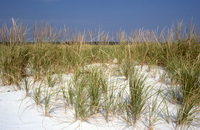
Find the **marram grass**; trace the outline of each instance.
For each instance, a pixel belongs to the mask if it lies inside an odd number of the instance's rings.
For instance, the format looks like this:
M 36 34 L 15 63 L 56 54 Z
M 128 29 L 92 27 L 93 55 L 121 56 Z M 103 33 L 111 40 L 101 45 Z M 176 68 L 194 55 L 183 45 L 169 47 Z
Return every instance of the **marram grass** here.
M 52 97 L 54 94 L 48 91 L 44 92 L 43 85 L 47 85 L 50 88 L 54 88 L 59 83 L 58 79 L 51 77 L 55 74 L 66 74 L 73 73 L 73 79 L 68 86 L 62 85 L 62 89 L 58 92 L 62 92 L 63 100 L 67 107 L 70 106 L 75 110 L 75 118 L 81 120 L 85 120 L 93 115 L 101 113 L 108 120 L 111 113 L 126 114 L 122 116 L 128 123 L 134 125 L 146 109 L 146 99 L 148 92 L 145 86 L 145 76 L 141 74 L 138 70 L 134 69 L 134 65 L 156 65 L 164 68 L 171 79 L 176 82 L 178 93 L 182 96 L 177 97 L 176 92 L 172 88 L 173 99 L 180 107 L 177 111 L 175 122 L 177 126 L 189 124 L 195 119 L 196 115 L 199 111 L 200 97 L 199 99 L 200 89 L 200 83 L 199 79 L 200 75 L 200 46 L 197 34 L 193 35 L 189 34 L 183 38 L 176 32 L 172 32 L 168 35 L 160 34 L 160 38 L 156 36 L 154 32 L 144 31 L 141 30 L 129 36 L 123 31 L 117 35 L 119 41 L 114 45 L 108 45 L 110 39 L 108 34 L 104 33 L 99 33 L 98 39 L 101 44 L 97 45 L 92 45 L 86 41 L 87 37 L 87 32 L 76 34 L 65 44 L 53 44 L 59 39 L 60 35 L 50 32 L 45 37 L 35 26 L 34 39 L 35 43 L 31 44 L 27 43 L 25 37 L 26 32 L 22 26 L 18 26 L 18 32 L 25 35 L 9 35 L 6 31 L 6 27 L 1 28 L 0 63 L 0 76 L 2 85 L 10 85 L 15 84 L 21 90 L 20 84 L 23 80 L 27 97 L 34 85 L 30 87 L 30 85 L 26 78 L 33 77 L 34 83 L 41 82 L 41 84 L 33 89 L 33 98 L 36 104 L 42 106 L 41 101 L 43 96 L 45 102 L 43 106 L 45 111 L 45 115 L 49 115 L 49 111 Z M 95 63 L 111 63 L 120 66 L 121 74 L 126 77 L 130 94 L 127 101 L 123 96 L 115 97 L 114 90 L 114 86 L 110 87 L 107 83 L 106 77 L 103 71 L 98 68 L 89 70 L 83 69 L 86 65 Z M 51 29 L 50 25 L 46 25 L 42 27 L 44 32 L 48 32 L 48 28 Z M 90 31 L 91 41 L 94 39 Z M 4 37 L 2 37 L 4 33 L 8 34 Z M 114 58 L 118 61 L 113 63 Z M 24 38 L 20 40 L 20 36 Z

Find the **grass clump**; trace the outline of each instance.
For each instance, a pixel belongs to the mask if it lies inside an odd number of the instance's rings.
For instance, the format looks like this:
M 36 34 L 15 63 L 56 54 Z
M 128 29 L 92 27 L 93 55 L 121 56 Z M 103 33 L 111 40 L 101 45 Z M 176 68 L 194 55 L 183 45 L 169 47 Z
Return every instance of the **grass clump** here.
M 195 117 L 196 113 L 198 113 L 200 109 L 199 105 L 200 101 L 200 83 L 199 79 L 200 73 L 200 64 L 196 64 L 188 65 L 184 63 L 182 63 L 180 70 L 178 74 L 178 80 L 180 83 L 180 90 L 183 96 L 182 102 L 182 106 L 181 107 L 178 111 L 177 121 L 177 125 L 186 124 L 192 121 Z
M 46 88 L 44 94 L 44 100 L 43 98 L 44 102 L 44 114 L 45 116 L 49 116 L 49 110 L 51 106 L 50 105 L 51 101 L 50 103 L 51 99 L 51 98 L 53 94 L 51 89 L 50 88 Z
M 174 57 L 172 60 L 168 61 L 168 63 L 167 70 L 172 79 L 176 81 L 176 89 L 172 89 L 171 91 L 174 99 L 173 100 L 180 104 L 180 107 L 177 112 L 177 116 L 176 121 L 175 121 L 178 126 L 183 125 L 189 125 L 197 117 L 195 117 L 198 112 L 199 112 L 200 94 L 200 82 L 199 78 L 200 74 L 200 64 L 199 60 L 192 60 L 189 53 L 187 51 L 185 55 L 185 56 Z
M 13 46 L 1 46 L 0 62 L 1 78 L 3 85 L 7 85 L 16 84 L 19 86 L 19 82 L 23 79 L 22 78 L 26 77 L 26 68 L 28 63 L 29 57 L 29 52 L 28 48 L 19 46 L 11 45 Z
M 40 105 L 41 101 L 42 89 L 42 81 L 39 86 L 36 88 L 34 88 L 33 93 L 33 100 L 35 101 L 36 105 Z
M 128 83 L 130 95 L 129 94 L 128 99 L 125 103 L 125 110 L 126 114 L 125 119 L 126 120 L 131 124 L 134 125 L 141 116 L 142 112 L 145 110 L 146 106 L 145 106 L 148 94 L 147 91 L 147 87 L 146 89 L 145 83 L 146 77 L 142 74 L 139 73 L 139 70 L 135 69 L 137 68 L 132 68 L 130 72 L 129 73 L 129 83 Z
M 86 89 L 87 83 L 86 77 L 81 77 L 81 72 L 77 72 L 75 75 L 74 82 L 74 89 L 73 93 L 75 93 L 72 95 L 76 95 L 72 98 L 74 99 L 74 103 L 73 105 L 75 109 L 75 118 L 78 119 L 83 120 L 87 118 L 90 114 L 89 113 L 89 108 L 87 104 L 88 102 L 87 87 Z
M 73 80 L 73 84 L 68 90 L 70 101 L 71 104 L 72 102 L 75 109 L 75 115 L 76 119 L 84 120 L 88 118 L 90 116 L 95 114 L 99 112 L 102 107 L 101 100 L 103 98 L 103 94 L 107 93 L 107 84 L 103 76 L 103 75 L 102 71 L 97 69 L 98 68 L 91 68 L 93 69 L 80 70 L 76 72 Z
M 31 92 L 31 87 L 32 85 L 27 77 L 26 77 L 23 79 L 24 87 L 25 85 L 24 89 L 26 93 L 26 97 L 29 96 L 30 90 Z

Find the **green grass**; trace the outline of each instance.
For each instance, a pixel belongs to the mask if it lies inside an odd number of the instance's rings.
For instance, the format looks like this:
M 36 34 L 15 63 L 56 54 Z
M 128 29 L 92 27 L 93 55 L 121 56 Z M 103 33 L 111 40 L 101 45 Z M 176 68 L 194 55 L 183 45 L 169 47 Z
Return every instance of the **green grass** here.
M 26 77 L 26 68 L 28 63 L 29 57 L 29 53 L 28 48 L 20 46 L 12 46 L 12 45 L 8 47 L 3 45 L 0 50 L 1 50 L 0 58 L 1 78 L 3 85 L 7 85 L 16 84 L 18 85 L 19 81 L 23 80 L 21 79 L 25 77 Z
M 44 102 L 44 114 L 45 116 L 49 116 L 49 112 L 51 105 L 50 107 L 51 103 L 50 105 L 51 101 L 51 98 L 53 94 L 53 92 L 48 88 L 47 87 L 44 93 L 44 100 L 43 98 Z
M 74 106 L 76 115 L 76 119 L 84 120 L 88 118 L 90 116 L 100 112 L 100 108 L 102 108 L 102 105 L 101 100 L 104 94 L 106 94 L 108 90 L 106 81 L 104 79 L 102 71 L 96 68 L 91 69 L 81 70 L 76 71 L 76 72 L 72 81 L 72 83 L 68 90 L 70 103 Z
M 177 117 L 175 122 L 178 126 L 190 123 L 199 111 L 200 93 L 200 51 L 199 36 L 196 34 L 193 35 L 189 34 L 180 40 L 180 23 L 176 31 L 166 34 L 161 33 L 162 40 L 155 36 L 155 32 L 143 31 L 136 32 L 132 35 L 128 35 L 123 31 L 117 34 L 119 44 L 115 45 L 108 45 L 109 41 L 112 41 L 108 34 L 100 31 L 98 37 L 100 45 L 93 45 L 87 44 L 88 32 L 80 32 L 72 36 L 68 42 L 73 45 L 58 44 L 54 44 L 60 37 L 58 34 L 54 35 L 42 36 L 42 32 L 35 28 L 34 44 L 26 43 L 25 34 L 26 31 L 22 29 L 22 25 L 18 26 L 18 31 L 19 35 L 9 35 L 5 30 L 5 26 L 1 28 L 0 43 L 0 77 L 2 85 L 10 85 L 15 84 L 21 90 L 20 82 L 24 82 L 27 97 L 31 89 L 27 79 L 29 77 L 33 77 L 34 83 L 41 82 L 41 84 L 33 89 L 33 98 L 37 105 L 41 105 L 42 93 L 45 98 L 45 115 L 48 115 L 51 100 L 51 96 L 55 96 L 50 92 L 43 92 L 42 82 L 50 88 L 54 88 L 59 81 L 51 75 L 58 74 L 66 74 L 73 73 L 74 77 L 69 86 L 62 86 L 60 91 L 62 94 L 66 107 L 71 106 L 75 111 L 75 115 L 76 119 L 85 120 L 91 116 L 100 113 L 108 120 L 111 113 L 116 114 L 117 112 L 121 114 L 126 113 L 125 119 L 133 125 L 140 117 L 146 108 L 146 99 L 148 91 L 145 87 L 145 76 L 137 70 L 133 69 L 134 65 L 150 65 L 161 66 L 166 70 L 166 74 L 176 83 L 176 88 L 171 84 L 171 97 L 175 104 L 181 105 L 177 112 Z M 119 67 L 121 74 L 126 77 L 128 84 L 130 94 L 128 100 L 124 100 L 120 91 L 117 98 L 115 94 L 115 86 L 108 87 L 105 72 L 99 68 L 87 69 L 83 69 L 84 66 L 94 63 L 112 63 L 115 58 L 119 61 L 116 63 Z M 44 32 L 48 32 L 47 28 L 51 28 L 49 24 L 42 27 Z M 94 34 L 89 33 L 91 42 Z M 6 33 L 7 37 L 1 37 Z M 16 39 L 25 38 L 20 41 Z M 118 108 L 123 106 L 123 110 Z
M 146 79 L 146 77 L 142 74 L 138 72 L 140 71 L 135 68 L 131 68 L 129 71 L 129 79 L 128 84 L 130 95 L 125 103 L 125 107 L 126 115 L 125 120 L 126 120 L 132 125 L 134 125 L 139 119 L 146 108 L 146 102 L 149 96 L 148 95 L 148 85 L 147 87 L 145 83 Z

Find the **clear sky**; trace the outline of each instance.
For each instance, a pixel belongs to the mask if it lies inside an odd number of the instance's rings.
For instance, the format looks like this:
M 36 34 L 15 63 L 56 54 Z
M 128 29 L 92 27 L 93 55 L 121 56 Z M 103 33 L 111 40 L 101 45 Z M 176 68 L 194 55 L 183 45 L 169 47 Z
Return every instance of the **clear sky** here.
M 159 26 L 160 28 L 169 27 L 174 23 L 178 21 L 183 21 L 186 25 L 192 19 L 195 24 L 199 27 L 200 23 L 200 0 L 0 0 L 0 23 L 10 23 L 12 17 L 20 20 L 24 23 L 30 25 L 36 22 L 47 22 L 53 25 L 58 26 L 64 25 L 69 26 L 80 29 L 96 29 L 100 28 L 106 31 L 116 31 L 122 29 L 129 31 L 141 28 L 148 29 L 155 29 Z

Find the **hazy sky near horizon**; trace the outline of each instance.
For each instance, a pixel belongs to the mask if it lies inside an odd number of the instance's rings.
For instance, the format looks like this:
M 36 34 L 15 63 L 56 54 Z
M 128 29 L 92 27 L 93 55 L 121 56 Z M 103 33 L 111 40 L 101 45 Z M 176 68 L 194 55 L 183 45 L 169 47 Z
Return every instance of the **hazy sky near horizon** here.
M 25 24 L 30 25 L 37 22 L 47 22 L 55 26 L 60 26 L 64 25 L 80 29 L 97 29 L 101 28 L 102 30 L 111 31 L 116 31 L 122 29 L 129 31 L 141 28 L 148 29 L 155 29 L 159 26 L 160 28 L 169 27 L 174 23 L 178 21 L 183 21 L 183 23 L 188 24 L 193 18 L 193 22 L 200 28 L 200 0 L 0 0 L 0 23 L 11 23 L 11 18 L 13 17 L 20 20 Z

